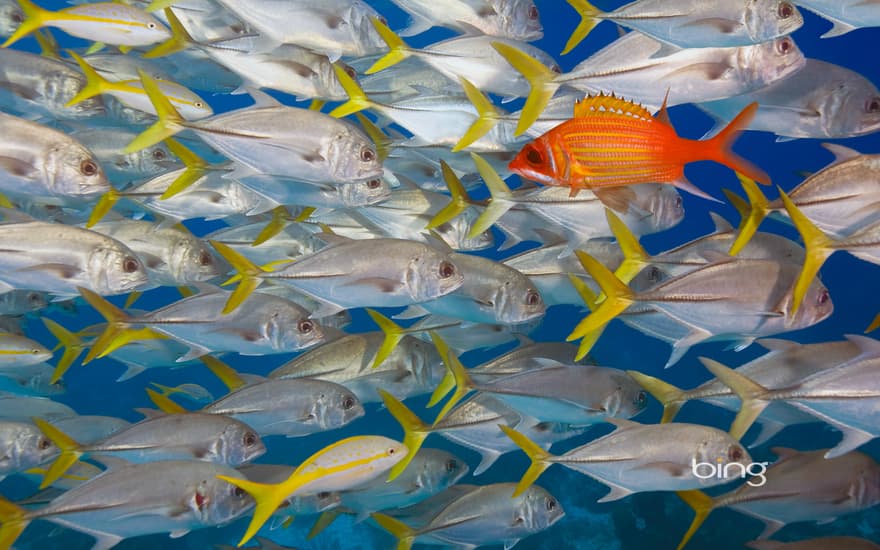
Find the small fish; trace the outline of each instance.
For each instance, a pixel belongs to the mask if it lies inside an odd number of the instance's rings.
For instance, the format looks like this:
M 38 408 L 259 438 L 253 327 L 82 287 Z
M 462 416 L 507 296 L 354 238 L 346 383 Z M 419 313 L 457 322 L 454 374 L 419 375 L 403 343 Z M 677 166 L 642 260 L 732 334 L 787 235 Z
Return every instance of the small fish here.
M 466 34 L 478 30 L 481 34 L 506 37 L 518 40 L 528 41 L 539 40 L 544 36 L 538 8 L 533 0 L 493 0 L 477 3 L 466 0 L 445 0 L 440 2 L 428 0 L 394 0 L 395 4 L 411 16 L 410 25 L 399 33 L 403 36 L 415 36 L 435 26 L 443 26 Z

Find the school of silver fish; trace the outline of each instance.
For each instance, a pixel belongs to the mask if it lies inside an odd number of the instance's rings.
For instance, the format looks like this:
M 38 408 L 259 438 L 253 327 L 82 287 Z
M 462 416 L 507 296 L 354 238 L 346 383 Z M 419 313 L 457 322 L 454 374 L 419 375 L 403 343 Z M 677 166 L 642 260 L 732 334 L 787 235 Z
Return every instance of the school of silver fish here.
M 731 144 L 741 130 L 774 133 L 777 140 L 854 138 L 880 130 L 880 90 L 849 68 L 805 56 L 791 36 L 816 14 L 825 40 L 880 23 L 880 0 L 637 0 L 599 9 L 586 0 L 557 1 L 571 19 L 548 26 L 535 0 L 138 0 L 39 5 L 31 0 L 0 1 L 0 476 L 22 479 L 29 489 L 0 490 L 0 548 L 48 548 L 60 543 L 58 526 L 90 536 L 97 550 L 149 533 L 181 537 L 192 531 L 235 523 L 218 542 L 268 550 L 289 548 L 284 529 L 297 520 L 312 527 L 297 543 L 329 547 L 330 523 L 345 517 L 352 529 L 342 547 L 363 547 L 386 530 L 403 550 L 415 544 L 468 548 L 515 543 L 585 515 L 566 502 L 563 487 L 534 484 L 555 463 L 575 471 L 574 485 L 603 487 L 599 507 L 610 510 L 635 493 L 674 491 L 696 514 L 686 534 L 668 526 L 668 547 L 684 548 L 713 509 L 726 507 L 764 523 L 764 532 L 743 530 L 737 544 L 760 549 L 880 549 L 878 530 L 784 542 L 764 540 L 792 522 L 827 522 L 880 504 L 880 464 L 862 447 L 880 436 L 880 341 L 863 334 L 805 343 L 768 337 L 815 326 L 834 314 L 833 293 L 817 276 L 826 259 L 840 249 L 870 264 L 880 264 L 880 155 L 825 143 L 835 160 L 771 200 L 757 185 L 766 174 L 728 151 L 700 156 L 713 143 Z M 723 191 L 742 218 L 738 228 L 705 207 L 716 193 L 683 178 L 684 163 L 710 159 L 757 175 L 737 173 L 746 198 Z M 733 370 L 715 358 L 698 358 L 714 378 L 687 390 L 662 371 L 709 341 L 727 341 L 736 352 L 756 344 L 767 351 Z M 773 462 L 755 461 L 763 446 L 789 426 L 823 422 L 841 434 L 828 449 L 772 447 Z M 711 218 L 714 231 L 650 254 L 638 239 L 673 228 L 685 218 L 683 190 L 695 195 L 687 216 Z M 617 317 L 627 325 L 633 363 L 599 365 L 590 352 Z M 678 138 L 666 107 L 692 103 L 716 122 L 700 142 Z M 733 412 L 731 424 L 673 421 L 686 402 L 698 400 Z M 139 400 L 92 393 L 81 380 L 94 360 L 96 376 L 138 388 Z M 587 312 L 546 342 L 527 336 L 558 311 Z M 758 228 L 768 214 L 794 225 L 803 243 Z M 591 180 L 602 162 L 620 158 L 615 181 L 607 185 Z M 525 471 L 492 467 L 507 452 L 527 455 Z M 639 351 L 650 338 L 672 347 L 668 358 Z M 601 45 L 592 30 L 615 22 L 619 37 Z M 571 35 L 562 51 L 544 51 L 545 37 Z M 507 482 L 463 485 L 490 469 Z M 390 414 L 403 428 L 389 435 L 375 426 Z M 670 178 L 636 178 L 669 161 Z M 354 318 L 379 326 L 369 333 L 346 330 Z M 80 414 L 65 403 L 85 399 L 98 405 Z M 422 447 L 432 433 L 448 441 L 443 449 Z M 663 406 L 662 419 L 650 419 L 651 395 Z M 480 456 L 472 462 L 448 450 L 463 447 Z M 121 411 L 133 409 L 144 418 L 131 423 Z

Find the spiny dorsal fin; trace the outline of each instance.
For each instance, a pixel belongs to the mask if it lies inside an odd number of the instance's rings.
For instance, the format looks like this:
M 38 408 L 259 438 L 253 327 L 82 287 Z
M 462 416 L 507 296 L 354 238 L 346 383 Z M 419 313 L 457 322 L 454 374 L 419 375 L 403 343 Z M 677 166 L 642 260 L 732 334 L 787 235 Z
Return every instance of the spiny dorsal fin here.
M 603 112 L 628 115 L 647 120 L 654 120 L 653 116 L 647 109 L 640 105 L 625 99 L 616 97 L 614 94 L 608 95 L 601 94 L 594 96 L 588 95 L 583 99 L 576 102 L 574 108 L 574 117 L 578 118 L 590 116 L 594 116 Z

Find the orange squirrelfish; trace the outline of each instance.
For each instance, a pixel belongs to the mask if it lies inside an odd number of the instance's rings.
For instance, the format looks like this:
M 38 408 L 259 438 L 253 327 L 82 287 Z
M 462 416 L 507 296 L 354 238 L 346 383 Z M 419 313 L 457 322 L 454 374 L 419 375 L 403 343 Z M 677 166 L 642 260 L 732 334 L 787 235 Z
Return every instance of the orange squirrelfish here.
M 555 127 L 525 146 L 508 166 L 515 173 L 546 185 L 571 186 L 573 196 L 581 189 L 593 189 L 651 182 L 669 183 L 701 197 L 716 200 L 688 182 L 684 175 L 684 166 L 690 162 L 712 160 L 725 165 L 761 183 L 770 184 L 768 175 L 731 151 L 730 146 L 740 132 L 747 127 L 758 107 L 757 103 L 750 104 L 715 137 L 702 141 L 680 138 L 669 122 L 664 106 L 655 118 L 642 106 L 617 97 L 601 95 L 588 97 L 576 103 L 573 118 Z

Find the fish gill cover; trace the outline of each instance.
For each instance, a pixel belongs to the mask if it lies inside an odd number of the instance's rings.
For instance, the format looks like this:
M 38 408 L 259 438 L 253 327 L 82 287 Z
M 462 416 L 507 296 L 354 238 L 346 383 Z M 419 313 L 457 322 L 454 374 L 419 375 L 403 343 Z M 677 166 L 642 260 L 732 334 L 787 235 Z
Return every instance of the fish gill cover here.
M 535 548 L 878 548 L 880 345 L 872 336 L 880 318 L 875 282 L 880 274 L 880 97 L 875 56 L 880 7 L 876 2 L 639 0 L 632 2 L 457 0 L 350 1 L 204 0 L 72 4 L 0 1 L 0 192 L 4 197 L 0 231 L 0 476 L 0 548 L 385 548 L 398 544 Z

